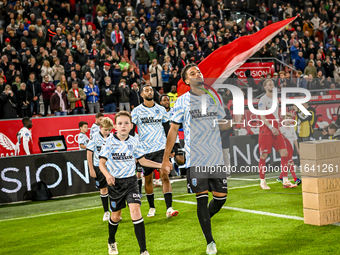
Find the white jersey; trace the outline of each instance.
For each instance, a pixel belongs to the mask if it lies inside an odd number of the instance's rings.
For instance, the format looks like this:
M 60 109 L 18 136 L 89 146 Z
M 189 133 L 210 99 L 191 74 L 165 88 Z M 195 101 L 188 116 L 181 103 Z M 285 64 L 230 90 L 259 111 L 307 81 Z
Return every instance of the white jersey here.
M 219 125 L 214 125 L 214 121 L 217 119 L 223 119 L 226 115 L 224 110 L 224 106 L 220 104 L 220 98 L 214 95 L 214 99 L 210 98 L 210 96 L 205 94 L 207 106 L 207 113 L 202 115 L 202 96 L 199 96 L 190 91 L 189 91 L 176 100 L 173 110 L 173 115 L 171 121 L 176 124 L 183 123 L 183 127 L 185 139 L 185 149 L 186 160 L 185 167 L 191 167 L 224 165 L 221 139 Z
M 99 154 L 102 148 L 105 144 L 107 139 L 111 136 L 111 134 L 106 138 L 105 139 L 101 133 L 102 132 L 98 132 L 93 135 L 88 144 L 86 149 L 93 152 L 93 165 L 95 166 L 99 166 L 99 163 L 100 159 L 99 158 Z
M 95 123 L 94 123 L 91 128 L 90 131 L 90 140 L 95 133 L 100 131 L 100 125 L 98 125 Z
M 166 137 L 164 129 L 162 124 L 170 121 L 169 116 L 164 107 L 159 105 L 155 103 L 153 107 L 147 107 L 143 104 L 140 105 L 134 108 L 131 114 L 132 118 L 132 122 L 137 125 L 139 137 L 139 140 L 146 154 L 165 149 Z
M 261 97 L 258 104 L 258 110 L 267 110 L 271 109 L 273 103 L 273 99 L 269 97 L 266 95 L 265 95 Z M 279 119 L 279 110 L 277 106 L 275 110 L 273 113 L 272 113 L 276 119 Z
M 294 141 L 298 139 L 296 134 L 294 126 L 287 127 L 281 126 L 280 128 L 280 132 L 282 133 L 284 137 L 288 139 L 291 144 L 293 149 L 294 149 Z
M 32 152 L 31 143 L 32 145 L 32 135 L 30 130 L 25 127 L 22 127 L 17 134 L 16 154 L 17 155 L 30 155 Z
M 105 158 L 107 161 L 106 165 L 109 173 L 116 178 L 126 178 L 131 177 L 135 175 L 135 170 L 136 166 L 135 159 L 139 159 L 143 157 L 145 153 L 138 139 L 130 135 L 125 141 L 121 141 L 115 133 L 114 135 L 107 139 L 106 143 L 101 150 L 99 156 L 101 158 Z
M 86 150 L 84 149 L 83 149 L 79 146 L 81 145 L 85 145 L 86 147 L 89 141 L 89 139 L 86 134 L 85 134 L 81 132 L 80 132 L 78 136 L 79 151 L 80 150 Z

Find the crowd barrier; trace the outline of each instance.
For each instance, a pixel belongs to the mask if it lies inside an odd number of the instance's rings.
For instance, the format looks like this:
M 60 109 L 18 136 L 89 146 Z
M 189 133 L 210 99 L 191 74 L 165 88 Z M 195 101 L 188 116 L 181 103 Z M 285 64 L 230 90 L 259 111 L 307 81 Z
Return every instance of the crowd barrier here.
M 0 203 L 6 203 L 26 200 L 27 192 L 31 191 L 32 186 L 35 182 L 42 181 L 46 183 L 51 191 L 53 196 L 62 196 L 87 192 L 96 191 L 94 179 L 90 177 L 86 156 L 86 151 L 80 151 L 58 152 L 27 156 L 9 157 L 0 159 Z

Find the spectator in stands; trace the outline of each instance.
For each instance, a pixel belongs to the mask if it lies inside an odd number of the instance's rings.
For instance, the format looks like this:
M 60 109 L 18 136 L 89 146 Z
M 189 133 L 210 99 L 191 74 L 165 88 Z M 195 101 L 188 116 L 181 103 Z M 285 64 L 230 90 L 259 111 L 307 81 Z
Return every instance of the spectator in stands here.
M 114 26 L 114 29 L 111 34 L 111 40 L 114 46 L 114 48 L 117 54 L 120 54 L 118 55 L 123 56 L 123 45 L 125 41 L 124 35 L 122 31 L 119 29 L 119 25 L 117 25 L 121 23 L 119 23 Z
M 41 85 L 35 77 L 36 77 L 34 72 L 32 72 L 31 74 L 30 72 L 29 78 L 26 84 L 27 85 L 27 89 L 31 96 L 32 100 L 30 103 L 31 107 L 31 113 L 32 115 L 36 114 L 40 114 L 40 111 L 39 98 L 42 92 L 41 87 Z
M 126 59 L 125 56 L 121 56 L 121 59 L 119 63 L 120 68 L 123 72 L 123 70 L 128 70 L 128 69 L 130 65 L 127 61 L 126 63 Z
M 57 116 L 62 116 L 67 115 L 68 103 L 67 97 L 66 93 L 62 90 L 62 88 L 60 84 L 59 83 L 56 87 L 56 91 L 52 94 L 50 101 L 50 104 L 51 112 L 53 111 L 56 117 Z
M 2 93 L 0 98 L 2 106 L 2 115 L 4 119 L 12 119 L 17 117 L 17 101 L 16 96 L 12 90 L 10 85 L 6 85 L 4 90 Z
M 143 99 L 140 94 L 140 90 L 137 83 L 135 81 L 132 85 L 132 87 L 130 95 L 130 102 L 131 110 L 132 110 L 143 102 Z
M 86 72 L 89 72 L 92 78 L 93 76 L 94 80 L 94 84 L 99 86 L 99 84 L 100 84 L 103 77 L 102 78 L 102 74 L 98 67 L 95 66 L 95 62 L 92 60 L 91 59 L 89 66 L 86 70 Z M 89 77 L 86 78 L 89 79 Z
M 43 63 L 43 64 L 41 68 L 41 77 L 45 77 L 47 75 L 50 82 L 54 82 L 53 76 L 54 78 L 54 72 L 52 68 L 50 66 L 50 62 L 47 60 L 46 59 Z
M 44 78 L 43 82 L 41 83 L 41 87 L 43 99 L 44 107 L 44 116 L 47 116 L 48 112 L 48 107 L 50 104 L 50 99 L 55 90 L 56 89 L 54 84 L 53 83 L 49 81 L 49 75 L 45 75 Z M 51 109 L 51 114 L 53 114 L 53 112 Z
M 163 87 L 162 78 L 162 70 L 163 70 L 160 64 L 157 63 L 157 60 L 154 59 L 149 67 L 150 75 L 150 79 L 152 87 L 153 87 L 158 91 Z
M 307 76 L 312 75 L 314 79 L 315 77 L 316 79 L 317 73 L 317 71 L 312 60 L 311 59 L 308 63 L 308 65 L 305 69 L 304 74 Z
M 166 93 L 170 92 L 171 88 L 171 84 L 169 84 L 169 79 L 171 75 L 170 68 L 169 70 L 169 65 L 165 63 L 164 63 L 162 67 L 163 67 L 163 70 L 161 71 L 163 87 L 163 92 Z
M 158 55 L 156 51 L 154 51 L 154 46 L 150 45 L 150 49 L 148 53 L 149 57 L 149 61 L 148 64 L 151 64 L 153 59 L 156 59 L 158 62 Z
M 180 79 L 180 75 L 178 75 L 178 71 L 177 69 L 173 69 L 171 72 L 171 75 L 169 79 L 169 84 L 174 85 L 176 85 L 177 87 L 178 82 Z
M 118 87 L 119 103 L 119 109 L 120 111 L 124 110 L 130 112 L 130 89 L 128 85 L 126 85 L 126 80 L 124 79 L 120 79 Z
M 334 78 L 333 72 L 334 70 L 334 66 L 332 62 L 330 61 L 330 57 L 328 56 L 327 55 L 326 60 L 323 66 L 324 66 L 326 75 L 325 76 L 325 77 L 329 77 Z
M 139 74 L 142 76 L 144 72 L 144 75 L 147 75 L 148 71 L 147 69 L 147 65 L 149 61 L 149 55 L 142 42 L 139 42 L 139 46 L 137 51 L 136 52 L 136 59 L 138 62 L 139 70 Z M 154 48 L 151 45 L 152 49 Z
M 307 89 L 307 81 L 303 78 L 302 73 L 301 71 L 298 71 L 296 77 L 297 75 L 296 82 L 296 87 L 301 88 Z
M 68 83 L 65 75 L 61 75 L 60 80 L 57 85 L 60 85 L 62 90 L 67 94 L 69 90 L 70 87 L 72 87 L 72 84 L 69 85 Z
M 114 85 L 118 85 L 119 84 L 119 80 L 121 76 L 122 72 L 121 73 L 121 69 L 119 65 L 120 64 L 115 64 L 115 68 L 114 68 L 112 73 L 113 83 Z
M 89 83 L 86 87 L 85 85 L 84 92 L 86 93 L 87 99 L 87 104 L 89 111 L 89 113 L 99 113 L 100 111 L 100 104 L 98 100 L 99 100 L 100 92 L 98 86 L 94 84 L 93 79 L 91 76 L 88 81 L 89 81 Z
M 18 108 L 18 112 L 20 117 L 31 117 L 30 106 L 31 97 L 30 93 L 26 90 L 26 85 L 25 83 L 21 83 L 20 86 L 20 90 L 18 90 L 17 94 Z
M 115 85 L 111 83 L 111 78 L 108 76 L 107 75 L 104 79 L 105 83 L 101 90 L 100 89 L 101 100 L 103 104 L 104 111 L 112 113 L 112 112 L 116 112 L 117 106 L 117 101 L 118 91 Z
M 77 81 L 73 81 L 72 84 L 72 89 L 69 90 L 68 96 L 68 100 L 70 103 L 70 109 L 72 110 L 72 114 L 85 114 L 85 105 L 86 95 L 84 91 L 80 88 L 78 88 L 78 83 Z
M 300 51 L 298 54 L 298 57 L 296 58 L 295 65 L 296 69 L 303 72 L 305 68 L 305 59 L 303 57 L 303 52 Z
M 54 74 L 53 78 L 55 86 L 56 85 L 57 85 L 61 79 L 61 76 L 65 74 L 65 71 L 64 66 L 60 65 L 60 61 L 57 57 L 54 61 L 54 64 L 52 68 Z

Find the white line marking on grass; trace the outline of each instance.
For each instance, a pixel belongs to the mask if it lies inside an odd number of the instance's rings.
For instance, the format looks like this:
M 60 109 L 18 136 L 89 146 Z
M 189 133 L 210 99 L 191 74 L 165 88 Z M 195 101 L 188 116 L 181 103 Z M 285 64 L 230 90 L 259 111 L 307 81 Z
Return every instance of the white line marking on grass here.
M 295 216 L 289 215 L 279 214 L 267 212 L 260 211 L 247 209 L 224 206 L 222 208 L 224 209 L 242 212 L 251 213 L 260 215 L 276 217 L 281 218 L 296 220 L 304 221 L 304 218 L 302 217 Z M 190 201 L 176 200 L 176 199 L 172 201 L 175 202 L 187 204 L 196 205 L 198 204 L 195 202 Z M 330 224 L 336 226 L 340 226 L 340 223 L 333 223 L 335 224 Z M 163 200 L 165 199 L 163 198 L 162 198 Z
M 0 222 L 2 222 L 16 220 L 26 219 L 40 217 L 44 216 L 48 216 L 58 214 L 70 213 L 75 212 L 87 210 L 98 209 L 98 208 L 102 208 L 102 206 L 96 206 L 98 207 L 94 207 L 78 209 L 66 211 L 62 211 L 49 213 L 43 214 L 33 215 L 22 217 L 12 218 L 4 219 L 0 220 Z
M 237 208 L 233 207 L 223 206 L 222 208 L 224 209 L 237 211 L 250 213 L 262 215 L 269 216 L 277 217 L 282 218 L 298 220 L 304 220 L 304 218 L 303 217 L 293 216 L 281 214 L 272 213 L 260 211 L 245 209 L 241 208 Z M 173 202 L 196 205 L 197 204 L 196 202 L 179 200 L 173 200 Z

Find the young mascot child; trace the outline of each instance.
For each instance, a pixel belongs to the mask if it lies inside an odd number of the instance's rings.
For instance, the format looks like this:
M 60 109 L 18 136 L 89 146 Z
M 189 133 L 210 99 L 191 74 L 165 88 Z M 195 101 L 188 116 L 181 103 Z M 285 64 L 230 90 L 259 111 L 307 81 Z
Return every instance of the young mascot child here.
M 93 134 L 87 146 L 87 159 L 90 171 L 90 176 L 95 178 L 96 183 L 96 187 L 100 189 L 100 194 L 104 211 L 103 221 L 109 221 L 110 213 L 108 207 L 108 191 L 106 179 L 105 177 L 99 169 L 99 154 L 108 137 L 110 136 L 110 133 L 113 127 L 113 121 L 107 117 L 102 119 L 100 126 L 100 131 Z
M 106 178 L 110 200 L 111 216 L 109 223 L 109 233 L 108 246 L 109 254 L 118 254 L 117 245 L 115 237 L 120 219 L 121 209 L 125 208 L 127 202 L 129 207 L 131 218 L 133 222 L 135 232 L 140 248 L 140 254 L 147 255 L 150 253 L 146 250 L 145 227 L 140 208 L 141 202 L 135 171 L 136 165 L 135 158 L 141 165 L 152 168 L 160 168 L 162 164 L 148 160 L 144 158 L 144 151 L 138 139 L 129 135 L 130 130 L 133 128 L 131 116 L 127 111 L 120 111 L 115 117 L 115 128 L 117 131 L 114 135 L 108 138 L 99 155 L 100 159 L 100 169 Z

